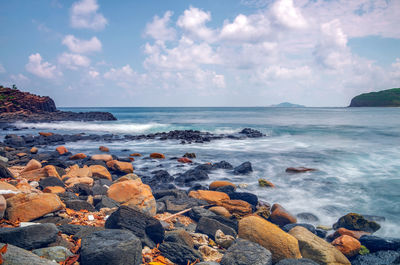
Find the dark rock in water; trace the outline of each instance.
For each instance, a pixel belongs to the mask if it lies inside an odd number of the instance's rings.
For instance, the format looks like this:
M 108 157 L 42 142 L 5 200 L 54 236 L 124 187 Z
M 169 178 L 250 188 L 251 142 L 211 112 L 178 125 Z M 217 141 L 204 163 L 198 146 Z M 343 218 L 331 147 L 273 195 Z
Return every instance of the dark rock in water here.
M 274 265 L 318 265 L 318 263 L 317 263 L 312 260 L 304 258 L 300 258 L 302 259 L 285 259 L 281 260 L 277 263 Z
M 110 208 L 119 207 L 119 203 L 110 198 L 106 196 L 102 196 L 101 199 L 95 206 L 96 209 L 99 210 L 102 208 Z
M 126 230 L 106 229 L 106 230 L 93 233 L 82 240 L 81 254 L 81 263 L 79 264 L 86 265 L 111 264 L 127 264 L 138 265 L 142 264 L 142 248 L 141 241 L 131 232 Z
M 165 231 L 159 220 L 156 219 L 144 213 L 131 208 L 126 206 L 121 206 L 118 210 L 112 213 L 106 221 L 105 227 L 111 229 L 126 229 L 131 231 L 137 236 L 143 240 L 147 235 L 154 243 L 161 243 L 164 239 L 164 235 Z
M 55 242 L 59 231 L 55 225 L 50 223 L 41 224 L 15 228 L 0 228 L 0 242 L 10 244 L 29 250 L 37 248 L 45 247 L 49 244 Z
M 202 255 L 197 251 L 192 248 L 191 248 L 186 245 L 177 243 L 170 242 L 166 242 L 162 244 L 161 244 L 158 249 L 160 250 L 163 256 L 164 256 L 173 262 L 179 265 L 186 265 L 193 262 L 197 260 L 197 259 L 201 261 L 203 260 Z
M 320 237 L 321 238 L 325 239 L 327 235 L 327 231 L 325 230 L 319 229 L 314 230 L 316 231 L 316 235 Z
M 216 214 L 204 208 L 198 207 L 193 207 L 187 214 L 189 217 L 197 222 L 203 217 L 207 217 L 216 216 Z
M 221 261 L 221 265 L 242 265 L 246 264 L 257 265 L 272 265 L 272 256 L 271 252 L 258 244 L 250 241 L 239 238 L 235 240 L 234 244 L 228 248 L 227 252 L 226 252 Z
M 72 209 L 76 211 L 85 210 L 86 210 L 90 212 L 94 212 L 95 210 L 94 206 L 87 202 L 88 201 L 76 200 L 69 200 L 64 202 L 66 205 L 66 207 Z
M 212 164 L 206 163 L 208 164 L 202 164 L 195 167 L 196 170 L 209 171 L 213 170 Z
M 319 222 L 319 218 L 315 215 L 314 214 L 305 212 L 306 213 L 300 213 L 296 215 L 297 218 L 306 222 Z
M 361 215 L 354 213 L 350 213 L 340 218 L 337 223 L 334 224 L 333 227 L 336 230 L 341 227 L 343 227 L 350 230 L 363 231 L 372 233 L 375 232 L 380 229 L 380 225 L 377 223 L 373 221 L 369 221 L 366 219 Z
M 0 162 L 0 178 L 10 178 L 14 179 L 14 177 L 13 176 L 4 163 Z
M 243 130 L 239 132 L 239 134 L 243 134 L 250 138 L 257 138 L 265 136 L 264 134 L 263 134 L 259 131 L 254 129 L 248 128 L 244 128 Z
M 305 228 L 314 234 L 316 234 L 316 230 L 314 226 L 310 224 L 302 223 L 291 223 L 293 224 L 288 224 L 282 227 L 282 231 L 283 230 L 286 232 L 288 232 L 293 228 L 297 226 L 301 226 Z
M 170 175 L 167 171 L 163 170 L 159 170 L 151 172 L 153 175 L 153 180 L 157 182 L 168 183 L 173 181 L 174 179 L 174 177 Z
M 303 173 L 308 172 L 315 171 L 317 170 L 313 168 L 299 167 L 290 167 L 286 169 L 286 172 L 289 173 Z
M 191 191 L 204 190 L 208 190 L 208 186 L 203 185 L 199 183 L 194 183 L 192 186 L 192 187 L 187 190 L 187 194 L 191 193 L 189 192 Z
M 234 168 L 234 174 L 247 174 L 253 171 L 251 163 L 248 161 L 246 162 L 245 162 L 238 166 Z
M 396 265 L 400 264 L 400 251 L 381 251 L 377 252 L 364 255 L 359 255 L 352 260 L 351 263 L 353 265 Z
M 6 135 L 4 139 L 4 144 L 8 146 L 15 147 L 22 147 L 26 145 L 24 138 L 20 136 L 13 134 L 9 134 L 11 135 Z
M 3 264 L 6 265 L 57 265 L 58 263 L 52 261 L 47 259 L 41 258 L 31 252 L 21 248 L 15 246 L 10 244 L 8 244 L 7 251 L 5 254 L 2 254 Z M 2 248 L 5 244 L 0 243 L 0 248 Z
M 374 252 L 384 250 L 400 250 L 400 238 L 385 238 L 369 235 L 364 235 L 359 239 L 360 243 L 366 247 L 372 252 Z
M 234 193 L 235 189 L 235 187 L 230 185 L 225 185 L 227 186 L 222 186 L 215 189 L 215 191 L 223 192 L 228 194 L 233 193 Z
M 229 235 L 236 237 L 236 231 L 230 227 L 224 224 L 223 224 L 216 220 L 206 217 L 202 217 L 199 221 L 196 228 L 196 233 L 200 233 L 208 235 L 208 236 L 214 240 L 215 238 L 215 233 L 217 230 L 221 230 L 224 234 Z
M 194 159 L 192 158 L 196 158 L 196 154 L 194 153 L 186 153 L 182 156 L 184 157 Z
M 184 230 L 180 229 L 179 230 L 167 232 L 165 236 L 165 242 L 170 242 L 182 244 L 186 245 L 191 248 L 195 247 L 194 246 L 194 243 L 192 238 L 190 234 Z
M 241 200 L 245 201 L 254 206 L 256 206 L 258 203 L 258 197 L 254 194 L 246 192 L 233 192 L 228 194 L 230 198 L 230 199 L 235 200 Z
M 153 192 L 153 195 L 155 198 L 157 200 L 163 197 L 168 196 L 172 196 L 176 198 L 189 198 L 184 190 L 173 189 L 169 189 L 167 190 L 158 190 Z
M 225 161 L 220 161 L 220 162 L 212 164 L 212 169 L 226 169 L 228 170 L 233 169 L 233 166 L 229 163 Z
M 209 178 L 207 172 L 202 170 L 195 169 L 191 169 L 181 174 L 176 178 L 175 177 L 175 182 L 182 185 L 186 185 L 196 181 L 206 180 Z

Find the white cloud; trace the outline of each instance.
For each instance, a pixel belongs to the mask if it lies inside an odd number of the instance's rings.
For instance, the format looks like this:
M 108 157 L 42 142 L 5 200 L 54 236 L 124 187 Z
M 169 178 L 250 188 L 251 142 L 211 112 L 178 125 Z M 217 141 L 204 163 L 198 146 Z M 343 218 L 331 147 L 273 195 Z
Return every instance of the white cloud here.
M 78 53 L 85 53 L 96 52 L 101 51 L 102 47 L 102 46 L 101 42 L 96 38 L 98 37 L 93 37 L 89 40 L 83 40 L 79 39 L 72 35 L 66 35 L 62 41 L 62 45 L 63 44 L 67 46 L 71 52 Z
M 285 26 L 289 28 L 300 29 L 304 28 L 307 26 L 307 22 L 303 16 L 300 10 L 294 6 L 293 0 L 277 0 L 273 5 L 271 10 L 273 15 L 276 19 L 278 23 Z
M 100 13 L 98 13 L 99 6 L 96 0 L 81 0 L 76 2 L 72 5 L 70 17 L 70 22 L 72 27 L 77 28 L 84 28 L 98 30 L 102 30 L 108 23 L 106 18 Z
M 6 73 L 6 70 L 2 64 L 0 62 L 0 73 Z
M 216 74 L 214 74 L 214 76 L 212 80 L 213 84 L 216 84 L 214 85 L 220 88 L 225 88 L 226 86 L 225 79 L 224 75 Z
M 42 78 L 51 79 L 55 78 L 56 76 L 60 76 L 63 74 L 62 73 L 58 71 L 57 67 L 53 65 L 48 62 L 42 62 L 42 58 L 40 54 L 36 53 L 29 56 L 29 61 L 26 65 L 25 67 L 27 71 L 33 74 Z
M 258 73 L 258 77 L 262 80 L 268 81 L 278 79 L 309 79 L 311 76 L 312 72 L 311 68 L 307 66 L 303 66 L 294 68 L 289 68 L 276 65 L 272 66 L 271 66 L 264 69 Z
M 193 7 L 188 8 L 190 9 L 185 10 L 183 14 L 178 18 L 177 25 L 178 26 L 186 31 L 187 33 L 196 38 L 210 42 L 215 41 L 215 36 L 214 32 L 205 25 L 207 22 L 211 20 L 211 16 L 210 12 L 206 12 L 200 9 Z
M 90 59 L 87 57 L 82 55 L 69 53 L 62 53 L 58 58 L 58 62 L 68 68 L 73 70 L 77 70 L 79 66 L 80 67 L 88 67 L 90 64 Z
M 94 79 L 98 77 L 100 75 L 99 72 L 98 72 L 94 70 L 90 70 L 88 73 L 90 77 Z
M 169 27 L 170 21 L 170 19 L 173 14 L 173 12 L 169 11 L 167 11 L 162 18 L 157 17 L 159 16 L 154 16 L 153 20 L 152 22 L 147 24 L 146 27 L 145 31 L 145 35 L 149 36 L 156 40 L 165 41 L 175 40 L 176 33 L 175 29 L 171 27 Z
M 10 79 L 17 83 L 17 84 L 20 83 L 25 83 L 29 81 L 30 81 L 29 78 L 24 75 L 20 73 L 21 74 L 14 75 L 10 75 Z
M 128 89 L 129 88 L 134 88 L 138 84 L 143 84 L 146 80 L 146 75 L 144 74 L 141 75 L 134 71 L 129 64 L 126 65 L 120 68 L 111 68 L 108 72 L 104 73 L 104 78 L 115 81 L 118 86 Z
M 400 58 L 396 58 L 395 62 L 391 64 L 392 67 L 391 76 L 396 79 L 400 79 Z

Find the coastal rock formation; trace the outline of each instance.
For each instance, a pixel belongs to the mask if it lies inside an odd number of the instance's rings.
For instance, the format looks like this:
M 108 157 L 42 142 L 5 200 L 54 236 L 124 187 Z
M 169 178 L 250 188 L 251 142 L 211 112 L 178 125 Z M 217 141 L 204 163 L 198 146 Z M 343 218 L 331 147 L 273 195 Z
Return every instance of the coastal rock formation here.
M 392 89 L 384 90 L 377 92 L 365 93 L 357 96 L 352 99 L 349 107 L 400 107 L 400 88 L 394 88 Z

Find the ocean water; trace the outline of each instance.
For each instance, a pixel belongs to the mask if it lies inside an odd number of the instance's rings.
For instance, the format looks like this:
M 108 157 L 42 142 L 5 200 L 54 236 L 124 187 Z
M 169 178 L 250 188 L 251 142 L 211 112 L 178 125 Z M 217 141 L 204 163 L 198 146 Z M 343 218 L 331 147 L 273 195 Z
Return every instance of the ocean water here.
M 400 237 L 400 108 L 71 108 L 62 110 L 81 111 L 109 111 L 119 119 L 114 122 L 69 122 L 32 124 L 19 122 L 17 126 L 30 128 L 17 132 L 21 134 L 43 131 L 52 131 L 60 133 L 89 133 L 138 134 L 159 132 L 180 129 L 193 129 L 218 133 L 232 133 L 248 127 L 260 130 L 268 136 L 258 139 L 236 140 L 225 139 L 203 144 L 194 143 L 182 145 L 175 141 L 139 141 L 103 143 L 118 155 L 125 156 L 132 152 L 137 152 L 147 155 L 152 152 L 161 152 L 170 157 L 181 156 L 187 152 L 194 152 L 197 156 L 196 162 L 215 162 L 225 160 L 235 166 L 249 160 L 252 164 L 255 172 L 246 176 L 236 176 L 224 171 L 218 171 L 211 174 L 207 184 L 215 180 L 228 180 L 237 184 L 245 183 L 249 186 L 238 190 L 252 192 L 258 195 L 261 200 L 271 203 L 278 202 L 294 214 L 309 212 L 315 214 L 321 220 L 315 224 L 331 225 L 342 215 L 351 212 L 386 217 L 385 221 L 381 222 L 382 228 L 375 234 L 380 235 Z M 190 166 L 177 167 L 177 161 L 168 160 L 157 162 L 139 159 L 133 163 L 138 173 L 147 174 L 145 168 L 164 168 L 172 174 L 186 171 Z M 66 143 L 67 148 L 74 152 L 82 151 L 91 154 L 98 153 L 99 143 L 87 142 Z M 285 172 L 286 167 L 315 167 L 318 171 L 301 174 L 289 174 Z M 264 178 L 274 183 L 277 187 L 273 189 L 260 188 L 258 184 L 258 178 Z

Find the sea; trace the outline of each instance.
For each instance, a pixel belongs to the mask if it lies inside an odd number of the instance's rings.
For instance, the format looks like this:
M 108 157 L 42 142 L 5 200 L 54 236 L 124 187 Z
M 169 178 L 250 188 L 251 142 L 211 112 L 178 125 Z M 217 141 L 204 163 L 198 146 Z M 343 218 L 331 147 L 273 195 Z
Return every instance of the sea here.
M 167 159 L 162 161 L 139 159 L 133 163 L 137 174 L 149 174 L 147 169 L 166 169 L 171 175 L 187 171 L 191 165 L 180 165 L 169 157 L 180 157 L 187 152 L 196 153 L 195 163 L 217 162 L 224 160 L 236 166 L 246 161 L 251 161 L 254 171 L 248 175 L 234 175 L 228 171 L 221 170 L 210 173 L 210 179 L 201 183 L 208 184 L 215 180 L 227 180 L 237 184 L 244 184 L 237 190 L 255 193 L 263 201 L 270 203 L 279 203 L 293 214 L 308 212 L 315 215 L 320 219 L 315 225 L 331 225 L 337 221 L 339 217 L 351 212 L 374 216 L 378 219 L 382 227 L 375 235 L 400 237 L 400 108 L 294 108 L 260 107 L 159 107 L 130 108 L 60 108 L 65 111 L 109 111 L 119 120 L 108 122 L 16 123 L 19 127 L 24 129 L 15 133 L 22 134 L 36 134 L 40 131 L 47 131 L 72 134 L 78 133 L 99 134 L 143 134 L 190 129 L 222 134 L 235 133 L 247 127 L 259 130 L 267 136 L 261 138 L 240 140 L 226 139 L 203 143 L 182 144 L 178 141 L 166 141 L 152 140 L 109 142 L 110 143 L 86 142 L 66 143 L 66 147 L 73 153 L 82 152 L 89 154 L 99 153 L 98 149 L 99 145 L 105 145 L 110 148 L 112 153 L 126 157 L 134 151 L 147 156 L 154 151 L 166 154 Z M 287 167 L 306 167 L 318 169 L 317 171 L 298 174 L 291 174 L 284 172 Z M 264 178 L 275 184 L 276 188 L 263 188 L 258 185 L 258 178 Z M 44 150 L 55 150 L 50 145 Z

